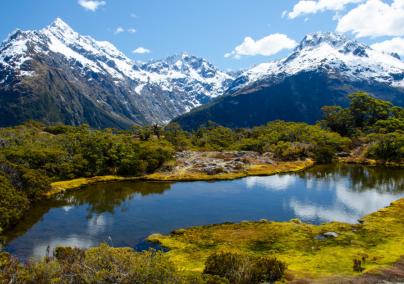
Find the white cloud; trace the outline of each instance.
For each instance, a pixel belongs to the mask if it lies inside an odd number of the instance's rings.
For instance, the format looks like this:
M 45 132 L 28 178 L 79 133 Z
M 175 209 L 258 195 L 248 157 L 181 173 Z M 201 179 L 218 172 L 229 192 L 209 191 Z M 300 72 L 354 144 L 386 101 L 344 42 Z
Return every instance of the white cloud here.
M 132 33 L 136 33 L 137 31 L 134 29 L 128 29 L 128 32 Z
M 243 43 L 235 48 L 231 53 L 227 53 L 223 56 L 228 57 L 234 55 L 234 59 L 240 59 L 242 55 L 263 55 L 268 56 L 273 55 L 279 52 L 284 49 L 290 49 L 294 48 L 297 44 L 297 42 L 289 38 L 283 34 L 273 34 L 256 41 L 255 41 L 250 37 L 246 37 Z
M 79 0 L 78 3 L 80 5 L 86 9 L 87 10 L 95 11 L 98 7 L 106 4 L 106 2 L 104 1 L 95 1 Z
M 305 18 L 304 22 L 305 21 L 306 23 L 309 19 L 310 18 Z
M 114 33 L 116 35 L 120 33 L 124 32 L 124 29 L 120 27 L 118 28 L 117 29 Z
M 322 12 L 326 10 L 335 10 L 333 11 L 343 10 L 347 4 L 354 3 L 358 3 L 366 0 L 329 0 L 309 1 L 302 0 L 294 6 L 293 11 L 288 14 L 288 17 L 291 19 L 295 18 L 301 15 L 313 13 Z
M 342 14 L 341 16 L 338 10 L 334 16 L 333 15 L 333 20 L 340 20 L 342 18 Z
M 287 10 L 282 13 L 282 17 L 283 19 L 286 14 L 287 14 Z
M 404 38 L 402 38 L 396 37 L 391 40 L 387 40 L 383 42 L 374 44 L 372 45 L 371 46 L 372 49 L 377 50 L 383 52 L 383 51 L 387 53 L 397 53 L 402 56 L 404 56 Z
M 142 47 L 140 47 L 136 49 L 131 53 L 142 53 L 140 54 L 146 53 L 150 53 L 150 50 L 146 49 Z
M 132 13 L 131 16 L 132 17 L 136 18 L 137 17 L 138 17 L 136 14 Z
M 400 36 L 404 35 L 404 0 L 394 0 L 391 6 L 379 0 L 369 0 L 369 1 L 352 10 L 340 19 L 336 30 L 339 32 L 346 32 L 351 31 L 357 38 L 369 36 L 373 37 L 384 36 Z

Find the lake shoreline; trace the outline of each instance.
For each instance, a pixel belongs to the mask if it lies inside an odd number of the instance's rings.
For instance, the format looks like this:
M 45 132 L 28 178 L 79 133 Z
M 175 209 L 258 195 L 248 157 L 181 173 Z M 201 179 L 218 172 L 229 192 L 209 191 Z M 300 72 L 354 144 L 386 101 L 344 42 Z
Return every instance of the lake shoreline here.
M 156 173 L 139 177 L 102 176 L 89 178 L 83 178 L 67 181 L 55 182 L 51 184 L 52 190 L 45 194 L 45 198 L 50 198 L 59 194 L 80 189 L 85 186 L 103 183 L 129 181 L 169 182 L 184 182 L 188 181 L 192 182 L 197 181 L 229 181 L 244 178 L 250 176 L 269 176 L 283 173 L 296 172 L 308 169 L 316 164 L 314 161 L 308 159 L 304 161 L 288 162 L 281 162 L 275 165 L 254 165 L 248 166 L 242 171 L 230 173 L 221 173 L 213 175 L 198 173 L 189 173 L 181 171 L 166 173 Z

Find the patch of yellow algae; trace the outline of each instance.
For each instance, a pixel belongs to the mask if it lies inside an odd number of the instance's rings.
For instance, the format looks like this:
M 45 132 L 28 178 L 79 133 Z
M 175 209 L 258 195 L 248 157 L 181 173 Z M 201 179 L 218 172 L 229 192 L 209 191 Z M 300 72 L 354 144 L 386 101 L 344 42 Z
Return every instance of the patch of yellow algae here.
M 316 163 L 311 160 L 306 160 L 304 161 L 286 162 L 282 162 L 277 165 L 255 165 L 247 166 L 245 170 L 236 172 L 228 173 L 224 173 L 213 175 L 208 175 L 204 173 L 196 172 L 186 172 L 184 171 L 168 173 L 157 173 L 142 177 L 141 180 L 158 181 L 199 181 L 222 180 L 232 180 L 242 178 L 248 176 L 265 176 L 289 172 L 294 172 L 306 169 L 314 165 Z
M 96 176 L 98 177 L 76 179 L 68 181 L 55 182 L 51 184 L 51 191 L 47 192 L 45 195 L 46 197 L 50 197 L 57 194 L 71 190 L 72 190 L 85 186 L 92 184 L 108 182 L 124 181 L 129 180 L 136 180 L 140 178 L 130 178 L 115 176 Z
M 152 235 L 146 240 L 170 249 L 167 254 L 177 263 L 185 269 L 203 271 L 205 261 L 210 254 L 222 251 L 245 252 L 263 256 L 275 256 L 288 264 L 288 268 L 293 275 L 302 278 L 316 278 L 334 275 L 339 277 L 359 274 L 352 269 L 354 259 L 365 259 L 363 272 L 377 272 L 378 268 L 389 266 L 400 259 L 404 254 L 404 199 L 392 203 L 389 207 L 363 217 L 362 224 L 351 224 L 335 222 L 321 224 L 317 226 L 294 221 L 281 223 L 261 221 L 257 222 L 244 222 L 236 224 L 228 223 L 198 227 L 194 227 L 173 231 L 171 235 Z M 314 238 L 327 232 L 334 232 L 339 234 L 338 238 L 318 240 Z

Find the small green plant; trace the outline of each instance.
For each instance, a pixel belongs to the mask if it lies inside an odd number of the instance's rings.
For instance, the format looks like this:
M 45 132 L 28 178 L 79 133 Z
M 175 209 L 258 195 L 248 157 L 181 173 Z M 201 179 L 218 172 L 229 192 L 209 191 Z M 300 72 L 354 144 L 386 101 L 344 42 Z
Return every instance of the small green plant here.
M 362 261 L 358 259 L 354 259 L 353 262 L 353 271 L 356 272 L 362 273 L 365 269 L 362 265 Z M 364 259 L 363 257 L 363 261 L 364 263 Z

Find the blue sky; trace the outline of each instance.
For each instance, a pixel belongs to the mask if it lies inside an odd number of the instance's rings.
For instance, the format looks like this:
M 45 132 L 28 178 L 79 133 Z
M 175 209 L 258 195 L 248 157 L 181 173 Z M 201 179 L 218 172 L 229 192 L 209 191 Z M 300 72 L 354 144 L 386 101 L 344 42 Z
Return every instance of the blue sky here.
M 207 59 L 222 70 L 229 68 L 237 69 L 283 57 L 290 53 L 295 45 L 301 41 L 306 34 L 319 31 L 338 31 L 367 44 L 383 50 L 397 52 L 404 56 L 404 0 L 318 0 L 312 1 L 290 0 L 277 1 L 273 0 L 253 0 L 248 2 L 239 0 L 194 1 L 176 0 L 169 1 L 157 0 L 140 1 L 136 0 L 109 0 L 99 1 L 77 0 L 14 0 L 1 2 L 0 37 L 2 41 L 16 28 L 23 30 L 40 30 L 59 17 L 80 34 L 90 36 L 99 41 L 109 41 L 130 58 L 147 62 L 152 58 L 158 59 L 177 53 L 185 52 Z M 136 50 L 145 53 L 132 53 Z

